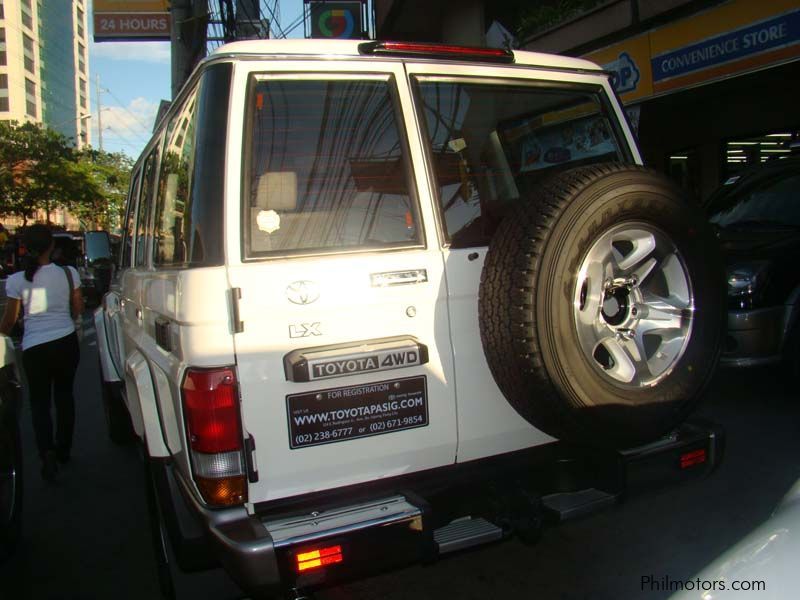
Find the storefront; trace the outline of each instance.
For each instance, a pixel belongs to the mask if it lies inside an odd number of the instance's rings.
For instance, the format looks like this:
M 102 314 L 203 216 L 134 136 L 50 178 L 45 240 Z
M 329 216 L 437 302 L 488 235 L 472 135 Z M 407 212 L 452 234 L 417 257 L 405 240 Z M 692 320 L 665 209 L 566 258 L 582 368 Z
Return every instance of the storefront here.
M 672 175 L 700 199 L 706 198 L 723 180 L 752 165 L 789 155 L 800 131 L 800 0 L 772 0 L 768 2 L 731 0 L 585 55 L 613 73 L 615 86 L 638 133 L 646 162 Z

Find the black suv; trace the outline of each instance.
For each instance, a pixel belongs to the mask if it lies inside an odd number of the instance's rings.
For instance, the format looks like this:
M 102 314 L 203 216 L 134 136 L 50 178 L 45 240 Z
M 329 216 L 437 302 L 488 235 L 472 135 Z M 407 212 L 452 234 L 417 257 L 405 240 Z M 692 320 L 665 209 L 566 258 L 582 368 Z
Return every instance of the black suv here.
M 800 272 L 797 267 L 800 257 L 800 156 L 793 156 L 765 163 L 729 180 L 709 198 L 708 207 L 711 222 L 715 227 L 726 257 L 728 304 L 728 333 L 722 362 L 736 366 L 750 366 L 784 362 L 790 376 L 800 373 Z

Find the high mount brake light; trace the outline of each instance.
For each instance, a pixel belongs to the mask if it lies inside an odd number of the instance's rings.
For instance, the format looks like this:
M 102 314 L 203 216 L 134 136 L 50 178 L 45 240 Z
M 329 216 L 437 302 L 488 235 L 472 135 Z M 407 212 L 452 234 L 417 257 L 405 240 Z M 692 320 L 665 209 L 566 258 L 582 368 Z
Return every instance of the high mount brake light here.
M 187 438 L 189 443 L 194 479 L 203 498 L 210 504 L 218 506 L 228 506 L 244 503 L 247 499 L 243 452 L 243 440 L 235 372 L 230 368 L 214 369 L 187 369 L 181 389 Z
M 409 56 L 455 60 L 469 60 L 491 62 L 510 63 L 514 62 L 513 52 L 504 49 L 460 46 L 430 43 L 404 42 L 367 42 L 359 45 L 359 52 L 363 55 Z

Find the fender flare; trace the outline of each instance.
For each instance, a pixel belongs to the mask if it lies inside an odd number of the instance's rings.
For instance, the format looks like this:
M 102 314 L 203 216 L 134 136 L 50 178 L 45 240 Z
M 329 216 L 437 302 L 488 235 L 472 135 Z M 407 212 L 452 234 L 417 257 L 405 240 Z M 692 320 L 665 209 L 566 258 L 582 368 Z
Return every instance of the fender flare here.
M 100 364 L 102 382 L 109 383 L 113 383 L 120 382 L 120 378 L 114 365 L 109 351 L 107 332 L 107 326 L 105 312 L 102 306 L 95 310 L 93 317 L 96 334 L 97 347 Z
M 145 357 L 138 352 L 134 352 L 125 361 L 125 380 L 126 402 L 134 429 L 137 435 L 144 440 L 150 457 L 169 457 L 170 453 L 165 443 L 156 405 L 156 399 L 151 372 Z

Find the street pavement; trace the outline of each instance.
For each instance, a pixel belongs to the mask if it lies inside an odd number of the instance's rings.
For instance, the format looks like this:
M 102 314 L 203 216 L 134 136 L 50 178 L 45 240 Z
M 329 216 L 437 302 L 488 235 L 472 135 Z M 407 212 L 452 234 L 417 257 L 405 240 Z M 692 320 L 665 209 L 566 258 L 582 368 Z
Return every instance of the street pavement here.
M 547 529 L 538 545 L 526 546 L 513 539 L 446 558 L 430 566 L 414 566 L 320 593 L 320 600 L 393 600 L 518 598 L 544 600 L 666 599 L 669 592 L 641 588 L 641 577 L 687 579 L 766 518 L 800 474 L 800 405 L 796 383 L 787 386 L 773 370 L 720 370 L 699 413 L 724 425 L 727 433 L 726 453 L 722 466 L 708 479 L 643 493 L 594 515 Z M 96 342 L 87 312 L 87 329 L 77 381 L 77 419 L 73 462 L 62 470 L 56 485 L 45 485 L 40 478 L 27 406 L 23 415 L 23 439 L 26 455 L 23 543 L 10 561 L 0 568 L 0 599 L 61 600 L 158 598 L 158 586 L 146 510 L 142 464 L 136 447 L 118 448 L 107 439 L 98 379 Z M 209 598 L 201 591 L 192 598 Z

